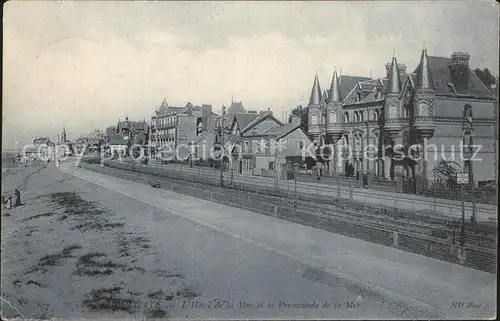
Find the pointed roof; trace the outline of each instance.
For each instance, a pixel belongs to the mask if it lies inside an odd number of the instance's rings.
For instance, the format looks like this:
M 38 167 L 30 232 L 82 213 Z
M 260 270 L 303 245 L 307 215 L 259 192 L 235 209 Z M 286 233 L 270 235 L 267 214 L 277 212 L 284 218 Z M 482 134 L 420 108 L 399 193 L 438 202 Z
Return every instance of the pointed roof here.
M 416 70 L 417 74 L 416 79 L 416 88 L 419 89 L 433 89 L 433 84 L 431 72 L 430 68 L 429 59 L 427 55 L 427 51 L 424 47 L 422 53 L 419 65 Z
M 312 89 L 310 98 L 309 105 L 319 105 L 321 102 L 322 95 L 318 77 L 316 74 L 315 76 Z
M 242 114 L 246 113 L 245 109 L 243 106 L 241 101 L 239 102 L 232 101 L 232 102 L 228 109 L 226 114 L 228 118 L 228 119 L 232 120 L 235 115 L 238 114 Z
M 169 107 L 166 101 L 166 99 L 165 97 L 161 104 L 159 110 L 161 112 L 165 112 L 168 108 Z
M 399 93 L 401 85 L 396 57 L 394 56 L 393 56 L 389 72 L 387 93 Z
M 322 100 L 321 99 L 322 103 L 326 104 L 328 101 L 328 94 L 326 89 L 323 91 Z
M 338 102 L 342 101 L 342 97 L 341 93 L 340 88 L 339 78 L 336 71 L 335 70 L 332 79 L 330 90 L 329 102 Z

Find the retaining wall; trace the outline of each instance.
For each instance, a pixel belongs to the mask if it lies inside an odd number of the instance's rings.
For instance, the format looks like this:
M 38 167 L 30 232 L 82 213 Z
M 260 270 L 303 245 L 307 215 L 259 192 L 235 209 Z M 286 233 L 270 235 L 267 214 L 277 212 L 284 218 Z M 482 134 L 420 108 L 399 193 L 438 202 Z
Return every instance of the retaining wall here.
M 365 222 L 356 222 L 348 214 L 338 215 L 343 210 L 336 210 L 327 208 L 323 210 L 302 205 L 296 207 L 290 193 L 285 193 L 270 189 L 266 192 L 255 193 L 241 189 L 242 184 L 228 188 L 217 186 L 218 182 L 213 179 L 175 172 L 162 171 L 149 167 L 134 167 L 133 165 L 114 162 L 106 162 L 107 167 L 103 168 L 96 165 L 83 163 L 82 167 L 98 172 L 148 184 L 153 181 L 158 182 L 160 187 L 179 193 L 236 207 L 317 228 L 379 244 L 393 247 L 410 252 L 470 267 L 492 273 L 496 273 L 496 248 L 468 245 L 464 246 L 465 254 L 465 259 L 461 260 L 453 241 L 404 231 L 400 231 L 384 226 L 378 226 Z M 301 202 L 315 202 L 310 199 L 306 201 L 302 198 Z M 144 175 L 136 175 L 140 172 Z

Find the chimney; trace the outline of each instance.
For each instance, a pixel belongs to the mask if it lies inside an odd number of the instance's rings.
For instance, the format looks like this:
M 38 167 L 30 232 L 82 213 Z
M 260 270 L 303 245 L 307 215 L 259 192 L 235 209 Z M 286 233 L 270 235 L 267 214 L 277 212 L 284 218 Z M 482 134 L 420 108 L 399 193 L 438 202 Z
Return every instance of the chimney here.
M 300 125 L 301 123 L 301 117 L 297 115 L 292 115 L 291 118 L 291 123 L 294 125 Z
M 205 118 L 209 118 L 212 114 L 212 105 L 208 104 L 202 104 L 202 117 Z
M 468 90 L 469 86 L 469 62 L 470 56 L 468 53 L 460 52 L 454 52 L 451 56 L 452 61 L 449 66 L 450 71 L 453 83 L 454 83 L 455 87 L 458 92 L 463 92 Z

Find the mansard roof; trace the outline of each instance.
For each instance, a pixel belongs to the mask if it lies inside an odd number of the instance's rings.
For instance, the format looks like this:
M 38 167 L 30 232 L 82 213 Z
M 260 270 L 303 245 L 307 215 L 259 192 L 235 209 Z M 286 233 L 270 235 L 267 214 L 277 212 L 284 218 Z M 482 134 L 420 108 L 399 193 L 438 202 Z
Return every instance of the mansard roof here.
M 448 57 L 428 56 L 428 62 L 433 82 L 433 87 L 437 94 L 456 96 L 456 94 L 452 86 L 448 85 L 453 83 L 449 66 L 453 60 Z M 489 89 L 481 81 L 470 68 L 469 70 L 469 85 L 468 92 L 458 93 L 459 94 L 467 94 L 479 98 L 492 98 L 493 96 Z M 414 72 L 416 74 L 418 70 L 418 65 Z
M 367 81 L 368 80 L 372 80 L 372 78 L 366 77 L 357 76 L 341 75 L 340 78 L 340 84 L 339 82 L 340 92 L 341 96 L 344 100 L 345 101 L 349 94 L 355 86 L 357 86 L 359 82 Z

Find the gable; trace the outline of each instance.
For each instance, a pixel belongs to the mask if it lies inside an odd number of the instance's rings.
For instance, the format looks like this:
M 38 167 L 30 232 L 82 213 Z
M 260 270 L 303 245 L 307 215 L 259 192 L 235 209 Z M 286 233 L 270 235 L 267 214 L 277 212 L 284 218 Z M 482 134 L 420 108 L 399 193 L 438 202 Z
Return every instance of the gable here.
M 256 118 L 246 126 L 247 127 L 242 128 L 242 134 L 244 134 L 248 132 L 253 132 L 255 128 L 259 133 L 260 133 L 269 128 L 275 126 L 282 126 L 283 124 L 270 113 L 266 113 L 261 115 Z M 264 123 L 264 125 L 260 124 Z

